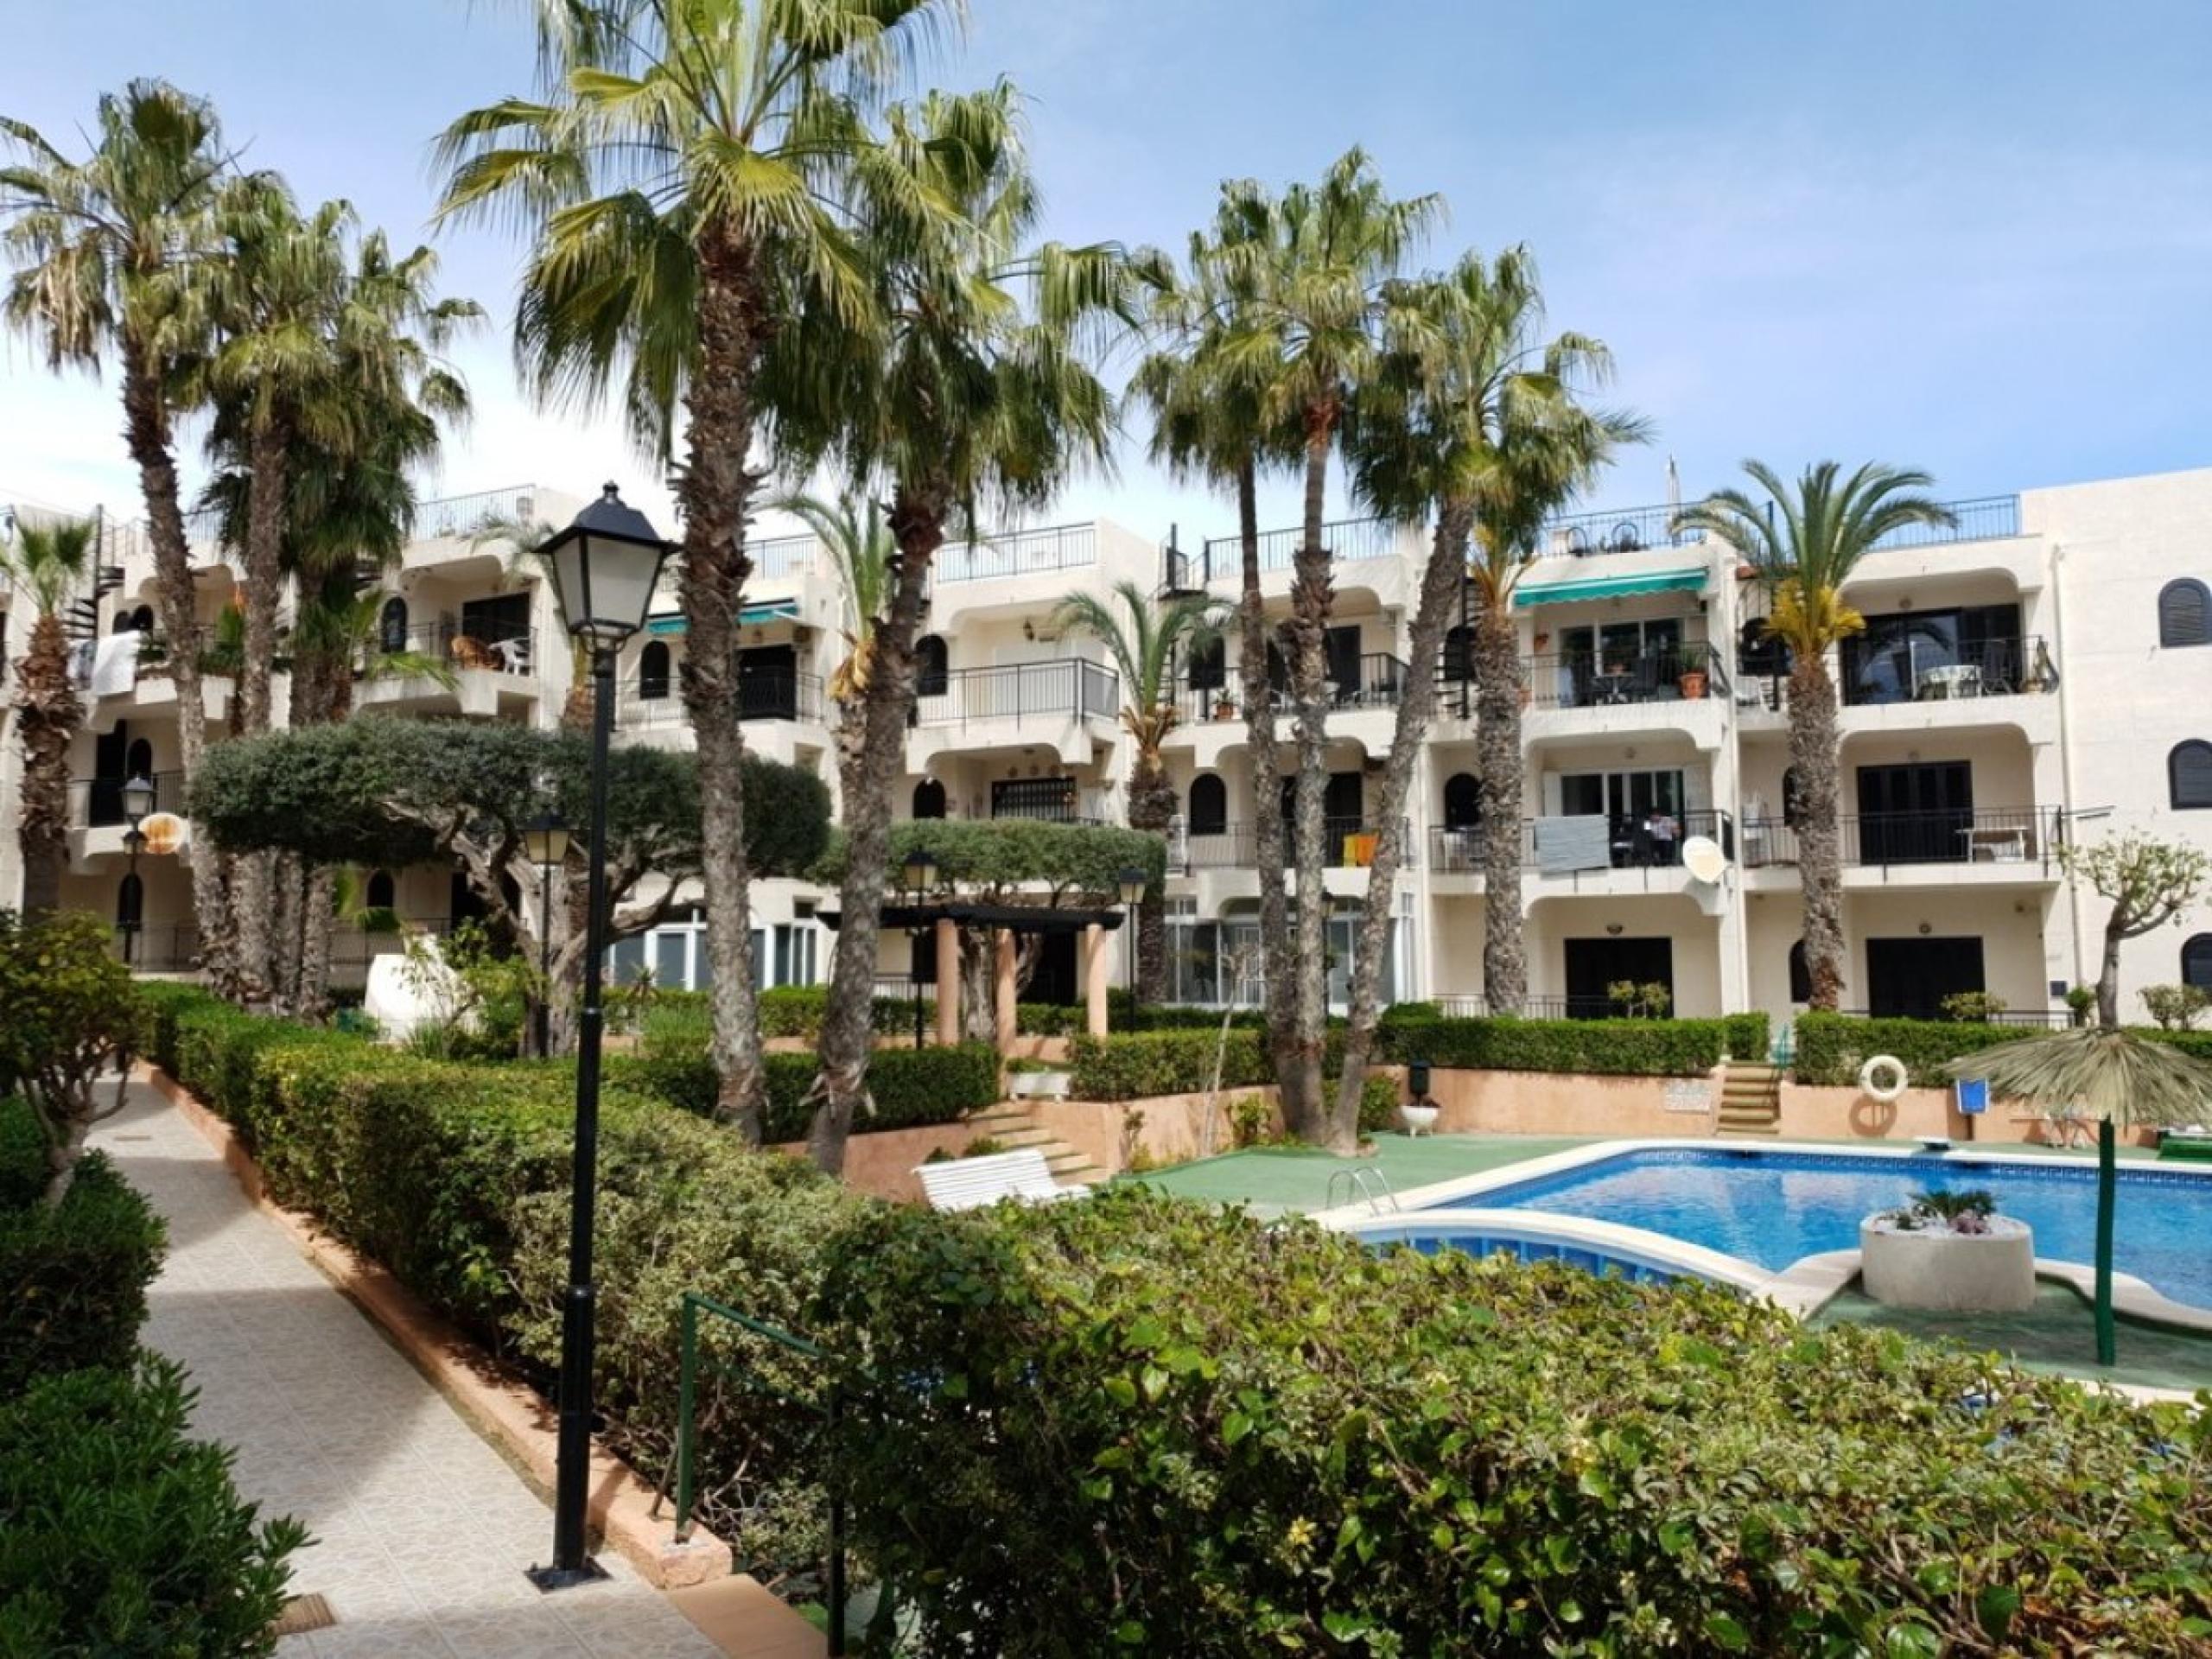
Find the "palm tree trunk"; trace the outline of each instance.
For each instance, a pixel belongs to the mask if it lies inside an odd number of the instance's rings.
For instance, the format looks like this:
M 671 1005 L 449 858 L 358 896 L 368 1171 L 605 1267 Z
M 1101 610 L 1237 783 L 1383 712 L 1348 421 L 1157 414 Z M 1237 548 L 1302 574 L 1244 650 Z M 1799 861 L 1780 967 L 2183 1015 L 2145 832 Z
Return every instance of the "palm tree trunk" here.
M 915 486 L 901 483 L 894 492 L 888 524 L 900 552 L 892 608 L 875 634 L 876 652 L 864 699 L 845 707 L 839 732 L 842 803 L 848 845 L 828 1006 L 820 1046 L 820 1071 L 812 1090 L 817 1103 L 809 1134 L 809 1155 L 826 1173 L 840 1173 L 850 1128 L 867 1096 L 866 1077 L 874 1046 L 872 1009 L 880 918 L 888 874 L 894 788 L 904 769 L 906 740 L 914 694 L 913 650 L 931 562 L 941 543 L 952 494 L 942 486 Z
M 1355 942 L 1344 1058 L 1326 1143 L 1332 1150 L 1351 1151 L 1357 1145 L 1358 1113 L 1378 1016 L 1378 991 L 1383 962 L 1389 947 L 1396 875 L 1404 860 L 1405 810 L 1412 778 L 1434 713 L 1442 642 L 1465 577 L 1469 514 L 1448 508 L 1438 523 L 1409 634 L 1408 671 L 1396 714 L 1379 810 L 1374 816 L 1376 842 Z
M 752 251 L 731 232 L 703 238 L 697 309 L 699 359 L 686 391 L 688 461 L 678 490 L 685 511 L 680 586 L 689 634 L 682 677 L 683 700 L 695 732 L 703 833 L 702 878 L 708 951 L 712 969 L 713 1055 L 719 1077 L 716 1117 L 736 1124 L 749 1142 L 759 1144 L 767 1101 L 751 943 L 748 866 L 745 849 L 741 730 L 736 677 L 743 592 L 752 568 L 743 541 L 757 478 L 748 467 L 754 422 L 751 392 L 762 326 Z
M 189 550 L 181 507 L 178 477 L 170 442 L 170 423 L 160 367 L 142 341 L 127 333 L 122 347 L 126 444 L 140 474 L 156 577 L 156 609 L 168 649 L 168 668 L 176 693 L 179 763 L 188 796 L 206 747 L 205 717 L 199 661 L 200 634 Z M 199 959 L 212 984 L 226 992 L 235 988 L 229 904 L 223 868 L 201 823 L 194 823 L 191 866 Z
M 959 938 L 960 957 L 961 1029 L 963 1040 L 975 1043 L 996 1044 L 996 952 L 995 931 L 988 928 L 962 928 Z
M 21 805 L 19 840 L 22 866 L 22 909 L 29 917 L 60 909 L 61 881 L 68 862 L 70 745 L 86 714 L 70 678 L 68 644 L 59 616 L 43 613 L 33 624 L 25 654 L 17 664 L 16 733 L 24 756 L 19 789 Z
M 1814 1011 L 1834 1012 L 1839 1006 L 1845 955 L 1841 912 L 1840 828 L 1836 693 L 1822 659 L 1809 653 L 1793 669 L 1789 694 L 1789 750 L 1798 784 L 1797 851 L 1803 899 L 1803 945 Z
M 1248 457 L 1238 470 L 1237 485 L 1241 552 L 1240 665 L 1252 777 L 1255 859 L 1259 887 L 1262 976 L 1272 1068 L 1279 1078 L 1294 1070 L 1295 1039 L 1285 890 L 1286 851 L 1267 626 L 1262 589 L 1257 519 L 1255 462 Z
M 1164 836 L 1171 826 L 1176 810 L 1176 796 L 1162 766 L 1157 747 L 1138 749 L 1129 779 L 1128 819 L 1130 828 Z M 1141 998 L 1154 1007 L 1166 1001 L 1167 988 L 1164 882 L 1151 883 L 1138 910 L 1137 977 Z
M 1528 994 L 1521 865 L 1523 804 L 1523 760 L 1521 734 L 1522 677 L 1516 628 L 1503 593 L 1488 596 L 1478 618 L 1474 644 L 1478 721 L 1478 778 L 1484 829 L 1484 990 L 1490 1014 L 1519 1014 Z
M 249 438 L 250 487 L 241 594 L 244 619 L 242 659 L 237 689 L 236 730 L 244 737 L 270 730 L 276 618 L 283 588 L 283 549 L 288 478 L 289 428 L 281 419 L 257 423 Z M 279 935 L 273 931 L 278 877 L 271 854 L 241 854 L 234 862 L 232 892 L 238 995 L 251 1002 L 272 995 L 279 982 L 276 957 Z
M 1328 705 L 1324 637 L 1333 601 L 1328 556 L 1321 543 L 1325 483 L 1333 423 L 1326 412 L 1316 410 L 1307 419 L 1303 538 L 1295 560 L 1290 632 L 1297 764 L 1293 848 L 1297 896 L 1294 928 L 1293 1046 L 1288 1070 L 1278 1070 L 1286 1128 L 1295 1140 L 1319 1142 L 1329 1134 L 1324 1071 L 1325 1058 L 1328 898 L 1325 887 L 1326 729 Z

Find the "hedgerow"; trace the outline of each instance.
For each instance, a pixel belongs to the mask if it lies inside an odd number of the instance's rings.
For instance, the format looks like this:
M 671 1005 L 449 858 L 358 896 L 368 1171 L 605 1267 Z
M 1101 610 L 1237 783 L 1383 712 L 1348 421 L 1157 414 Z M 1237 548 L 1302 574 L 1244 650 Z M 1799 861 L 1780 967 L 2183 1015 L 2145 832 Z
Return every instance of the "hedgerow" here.
M 1916 1086 L 1948 1089 L 1952 1080 L 1945 1068 L 1948 1061 L 2034 1034 L 2031 1030 L 1999 1022 L 1855 1016 L 1810 1012 L 1797 1016 L 1791 1027 L 1795 1046 L 1793 1071 L 1797 1082 L 1844 1086 L 1855 1084 L 1865 1060 L 1878 1053 L 1894 1056 L 1905 1065 L 1910 1082 Z M 2166 1043 L 2203 1059 L 2212 1060 L 2212 1031 L 2136 1027 L 2135 1034 L 2147 1040 Z
M 146 1292 L 158 1268 L 165 1236 L 163 1224 L 143 1198 L 128 1185 L 100 1153 L 92 1153 L 79 1162 L 74 1180 L 58 1207 L 42 1203 L 43 1174 L 28 1202 L 13 1205 L 0 1198 L 0 1399 L 19 1391 L 38 1375 L 94 1366 L 120 1367 L 130 1364 L 147 1310 Z
M 1521 1020 L 1514 1018 L 1402 1020 L 1385 1022 L 1379 1030 L 1378 1051 L 1398 1061 L 1425 1060 L 1438 1067 L 1615 1075 L 1692 1076 L 1709 1072 L 1725 1053 L 1764 1052 L 1763 1014 L 1719 1019 Z
M 2212 1416 L 2175 1407 L 2151 1411 L 1967 1354 L 1856 1328 L 1813 1333 L 1775 1309 L 1707 1287 L 1655 1287 L 1451 1252 L 1371 1254 L 1346 1236 L 1117 1190 L 1089 1203 L 952 1219 L 893 1208 L 860 1211 L 832 1240 L 817 1338 L 849 1359 L 836 1465 L 856 1540 L 918 1624 L 918 1652 L 1046 1655 L 1103 1651 L 1245 1657 L 1288 1652 L 1511 1656 L 2203 1651 L 2212 1627 Z

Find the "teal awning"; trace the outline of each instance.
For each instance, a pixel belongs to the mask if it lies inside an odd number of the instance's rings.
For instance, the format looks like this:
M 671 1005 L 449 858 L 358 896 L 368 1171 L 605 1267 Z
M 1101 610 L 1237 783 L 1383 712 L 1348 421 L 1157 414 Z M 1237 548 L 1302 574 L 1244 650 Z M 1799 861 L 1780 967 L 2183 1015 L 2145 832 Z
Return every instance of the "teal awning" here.
M 1528 608 L 1541 605 L 1607 599 L 1669 591 L 1692 591 L 1705 586 L 1709 572 L 1702 567 L 1630 575 L 1593 577 L 1521 586 L 1515 590 L 1516 608 Z
M 744 607 L 741 615 L 741 626 L 750 626 L 780 620 L 796 620 L 800 613 L 797 600 L 783 600 Z M 682 613 L 671 613 L 647 618 L 646 631 L 649 634 L 665 636 L 683 634 L 687 630 L 688 620 Z

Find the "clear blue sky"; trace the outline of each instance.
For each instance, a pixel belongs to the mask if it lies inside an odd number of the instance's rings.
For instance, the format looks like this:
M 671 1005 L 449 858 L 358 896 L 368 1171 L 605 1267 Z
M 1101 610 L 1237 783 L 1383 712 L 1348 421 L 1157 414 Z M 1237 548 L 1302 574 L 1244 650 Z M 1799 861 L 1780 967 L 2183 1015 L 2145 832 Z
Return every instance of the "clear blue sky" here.
M 1656 423 L 1657 441 L 1616 469 L 1594 499 L 1617 506 L 1661 499 L 1668 454 L 1694 493 L 1754 453 L 1788 467 L 1821 455 L 1923 464 L 1951 497 L 2207 463 L 2212 342 L 2212 8 L 2197 0 L 1862 0 L 1823 7 L 1770 1 L 1491 0 L 975 0 L 970 29 L 931 72 L 946 86 L 1010 74 L 1033 98 L 1033 143 L 1056 236 L 1179 245 L 1225 176 L 1309 177 L 1350 143 L 1366 145 L 1396 191 L 1442 191 L 1452 213 L 1430 257 L 1524 239 L 1537 251 L 1554 321 L 1605 338 L 1619 360 L 1618 397 Z M 460 109 L 530 85 L 529 32 L 521 10 L 442 0 L 226 0 L 219 5 L 79 0 L 16 10 L 0 105 L 68 146 L 99 91 L 150 73 L 213 96 L 253 163 L 283 170 L 303 196 L 345 195 L 397 238 L 421 235 L 431 199 L 426 141 Z M 610 473 L 648 501 L 662 499 L 611 425 L 540 416 L 518 403 L 503 345 L 518 249 L 488 232 L 445 238 L 447 287 L 484 301 L 497 322 L 463 354 L 482 411 L 436 481 L 451 491 L 531 480 L 581 489 Z M 134 508 L 110 389 L 51 380 L 19 344 L 0 354 L 0 495 Z M 1147 467 L 1137 442 L 1117 477 L 1077 485 L 1060 517 L 1106 513 L 1148 535 L 1224 531 L 1227 509 Z M 1270 520 L 1295 516 L 1287 485 L 1268 501 Z

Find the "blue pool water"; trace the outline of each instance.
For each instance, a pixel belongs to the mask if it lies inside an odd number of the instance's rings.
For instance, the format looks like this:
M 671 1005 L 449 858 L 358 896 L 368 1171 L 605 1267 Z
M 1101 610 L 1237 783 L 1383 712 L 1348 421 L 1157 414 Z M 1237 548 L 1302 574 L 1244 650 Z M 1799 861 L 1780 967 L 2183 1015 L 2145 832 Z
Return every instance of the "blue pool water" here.
M 2094 1257 L 2094 1168 L 2065 1164 L 1975 1164 L 1932 1159 L 1878 1159 L 1847 1154 L 1652 1147 L 1615 1154 L 1577 1168 L 1457 1199 L 1446 1207 L 1518 1209 L 1573 1216 L 1645 1229 L 1778 1270 L 1812 1253 L 1857 1248 L 1859 1222 L 1872 1211 L 1901 1205 L 1921 1190 L 1985 1189 L 1994 1194 L 1999 1211 L 2031 1226 L 2037 1255 L 2088 1264 Z M 2118 1177 L 2114 1267 L 2139 1277 L 2173 1300 L 2212 1308 L 2212 1178 L 2123 1166 Z

